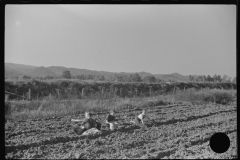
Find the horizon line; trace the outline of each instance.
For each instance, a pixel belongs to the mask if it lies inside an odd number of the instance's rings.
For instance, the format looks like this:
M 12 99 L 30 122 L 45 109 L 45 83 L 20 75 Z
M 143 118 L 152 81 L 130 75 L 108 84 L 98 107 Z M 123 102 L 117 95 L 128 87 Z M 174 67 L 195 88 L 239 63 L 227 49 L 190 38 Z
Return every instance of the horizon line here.
M 194 74 L 184 75 L 177 72 L 169 73 L 157 73 L 155 74 L 147 71 L 131 72 L 122 71 L 118 72 L 106 71 L 98 70 L 94 70 L 83 68 L 70 67 L 60 66 L 50 65 L 52 66 L 37 66 L 26 64 L 17 63 L 9 62 L 4 62 L 5 64 L 8 63 L 20 65 L 23 65 L 35 67 L 46 67 L 44 68 L 51 67 L 62 67 L 68 69 L 82 69 L 92 71 L 103 72 L 118 73 L 129 73 L 131 74 L 144 72 L 147 73 L 154 75 L 164 75 L 175 74 L 179 74 L 183 76 L 198 76 L 202 75 L 201 73 L 200 75 Z M 207 76 L 210 74 L 204 74 L 203 75 Z M 234 75 L 233 77 L 229 76 L 229 77 L 234 78 Z M 214 74 L 212 75 L 211 76 L 211 77 L 215 75 Z M 218 74 L 214 73 L 217 75 L 220 75 Z M 224 73 L 223 75 L 225 75 Z

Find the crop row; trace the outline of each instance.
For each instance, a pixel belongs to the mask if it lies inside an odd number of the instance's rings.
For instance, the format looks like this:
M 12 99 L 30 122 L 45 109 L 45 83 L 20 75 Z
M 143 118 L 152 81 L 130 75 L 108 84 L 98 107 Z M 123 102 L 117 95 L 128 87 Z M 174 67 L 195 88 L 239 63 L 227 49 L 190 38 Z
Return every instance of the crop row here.
M 61 136 L 52 138 L 48 139 L 50 140 L 45 140 L 38 142 L 29 144 L 14 146 L 7 146 L 6 149 L 8 152 L 13 151 L 17 149 L 27 149 L 33 147 L 38 147 L 42 145 L 51 145 L 60 143 L 64 143 L 72 141 L 79 141 L 80 137 L 75 136 L 71 137 L 66 136 L 64 137 Z M 180 130 L 178 124 L 174 124 L 170 125 L 164 126 L 160 126 L 164 129 L 162 130 L 160 130 L 156 133 L 163 133 L 157 136 L 161 137 L 158 141 L 162 139 L 161 143 L 165 141 L 163 140 L 168 140 L 168 141 L 174 137 L 182 135 L 181 134 L 179 135 L 175 134 L 178 133 Z M 222 121 L 226 121 L 228 119 L 234 119 L 236 118 L 232 115 L 228 115 L 224 114 L 222 115 L 220 114 L 215 116 L 220 118 L 218 118 L 220 122 L 219 123 Z M 201 124 L 204 126 L 205 124 L 207 128 L 208 126 L 204 123 L 211 122 L 209 123 L 212 125 L 219 126 L 219 125 L 216 120 L 216 119 L 211 116 L 210 119 L 213 119 L 213 122 L 212 122 L 208 120 L 204 121 L 206 122 Z M 142 141 L 139 139 L 134 139 L 134 137 L 133 135 L 131 142 L 137 141 L 138 143 L 136 144 L 145 144 L 150 141 L 148 140 L 150 139 Z M 202 130 L 203 128 L 200 129 L 199 126 L 199 121 L 197 122 L 198 126 L 196 126 L 196 123 L 189 123 L 185 126 L 191 127 Z M 131 143 L 128 142 L 128 144 L 122 146 L 122 148 L 128 148 L 127 146 L 132 147 L 133 147 Z M 182 132 L 184 133 L 183 129 L 184 131 L 188 130 L 188 133 L 191 129 L 190 128 L 186 128 L 184 129 L 180 124 Z M 150 135 L 154 137 L 153 134 L 149 134 L 147 131 L 144 137 L 146 137 L 146 135 Z M 173 130 L 173 126 L 171 125 L 176 126 L 179 131 L 177 130 Z M 164 130 L 168 130 L 166 131 L 172 130 L 174 131 L 172 132 L 164 132 Z M 135 133 L 139 132 L 137 131 L 141 132 L 141 129 L 139 130 L 137 129 Z M 123 137 L 128 136 L 128 134 L 123 134 Z M 154 133 L 154 131 L 150 129 L 150 133 L 151 131 Z M 133 144 L 133 145 L 138 146 L 140 145 Z M 119 147 L 114 147 L 117 148 L 121 148 L 121 147 L 117 146 Z M 97 137 L 92 137 L 93 139 Z M 102 137 L 100 136 L 102 135 L 98 136 L 98 137 Z M 142 130 L 143 132 L 144 130 L 144 129 Z M 164 138 L 166 137 L 167 139 Z M 174 136 L 173 134 L 174 132 Z

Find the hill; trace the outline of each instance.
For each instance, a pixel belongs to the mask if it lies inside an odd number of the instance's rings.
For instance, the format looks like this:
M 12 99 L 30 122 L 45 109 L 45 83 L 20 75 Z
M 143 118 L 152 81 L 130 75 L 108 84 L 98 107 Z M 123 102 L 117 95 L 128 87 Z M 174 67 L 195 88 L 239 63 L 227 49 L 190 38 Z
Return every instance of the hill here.
M 116 74 L 127 75 L 132 74 L 134 73 L 126 72 L 118 72 L 120 73 L 115 72 L 99 71 L 84 69 L 73 68 L 69 68 L 61 66 L 60 66 L 40 67 L 27 65 L 10 63 L 5 63 L 5 66 L 8 67 L 8 68 L 5 75 L 13 75 L 16 73 L 24 74 L 29 76 L 33 76 L 33 77 L 46 75 L 57 76 L 61 76 L 63 71 L 68 70 L 70 71 L 71 75 L 75 76 L 78 75 L 103 75 L 106 77 L 112 76 L 112 75 Z M 189 76 L 185 76 L 178 73 L 166 74 L 150 74 L 152 73 L 141 71 L 143 72 L 137 72 L 139 75 L 140 76 L 143 78 L 147 76 L 155 76 L 155 77 L 166 81 L 173 80 L 179 82 L 185 82 L 189 81 Z M 13 69 L 14 71 L 9 72 L 11 71 L 8 69 Z
M 157 78 L 159 78 L 166 81 L 171 80 L 173 80 L 179 82 L 185 82 L 189 81 L 189 76 L 185 76 L 178 73 L 174 73 L 170 74 L 158 74 L 154 76 Z
M 114 74 L 113 72 L 98 71 L 83 69 L 72 68 L 60 67 L 56 66 L 52 66 L 50 67 L 46 67 L 50 70 L 59 75 L 62 75 L 62 72 L 66 70 L 69 70 L 71 74 L 72 75 L 76 76 L 77 75 L 101 75 L 108 76 Z
M 141 76 L 143 78 L 147 76 L 154 76 L 156 75 L 146 72 L 145 72 L 141 71 L 143 72 L 138 72 L 139 76 Z
M 39 68 L 35 68 L 32 72 L 29 73 L 30 76 L 35 77 L 41 77 L 45 75 L 45 76 L 49 75 L 47 76 L 54 76 L 54 77 L 58 76 L 58 75 L 49 69 L 44 67 L 37 67 Z
M 7 67 L 16 71 L 22 74 L 29 75 L 30 71 L 31 72 L 36 68 L 38 67 L 34 66 L 28 65 L 19 64 L 9 63 L 5 63 L 5 67 Z
M 68 69 L 66 67 L 58 66 L 51 66 L 49 67 L 45 67 L 50 70 L 56 74 L 58 75 L 62 75 L 62 72 Z
M 19 72 L 6 66 L 5 67 L 5 78 L 11 78 L 20 76 L 22 73 Z

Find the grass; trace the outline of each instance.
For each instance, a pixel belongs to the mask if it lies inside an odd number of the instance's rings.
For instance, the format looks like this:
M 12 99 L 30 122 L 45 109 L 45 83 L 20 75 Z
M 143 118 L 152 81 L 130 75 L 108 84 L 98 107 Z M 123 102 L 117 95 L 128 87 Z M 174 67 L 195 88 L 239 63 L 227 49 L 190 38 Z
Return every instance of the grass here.
M 109 109 L 121 110 L 130 107 L 130 108 L 139 106 L 144 100 L 140 101 L 136 99 L 135 100 L 131 100 L 128 98 L 123 99 L 118 98 L 120 99 L 108 99 L 104 100 L 98 99 L 93 100 L 89 99 L 77 100 L 70 100 L 62 101 L 55 99 L 46 100 L 40 101 L 16 101 L 6 102 L 5 105 L 5 110 L 7 110 L 4 115 L 8 118 L 25 120 L 24 119 L 40 118 L 55 116 L 60 116 L 72 114 L 76 114 L 83 113 L 87 110 L 89 110 L 95 112 L 105 112 L 111 110 Z
M 236 90 L 229 90 L 215 89 L 211 89 L 205 88 L 207 89 L 198 90 L 198 91 L 193 88 L 192 89 L 184 90 L 186 91 L 180 90 L 176 91 L 176 92 L 173 97 L 174 97 L 174 100 L 179 101 L 184 101 L 193 102 L 197 101 L 204 102 L 212 102 L 220 104 L 226 104 L 233 100 L 236 95 Z
M 83 113 L 88 110 L 95 112 L 105 112 L 111 109 L 115 109 L 116 111 L 120 111 L 127 108 L 141 108 L 152 107 L 148 104 L 155 105 L 163 105 L 173 101 L 173 97 L 175 102 L 185 101 L 188 102 L 193 102 L 197 101 L 204 102 L 213 102 L 222 104 L 226 104 L 234 100 L 237 94 L 236 90 L 230 90 L 208 89 L 197 90 L 193 89 L 188 89 L 184 91 L 182 90 L 177 90 L 174 94 L 170 94 L 162 95 L 151 97 L 146 97 L 124 98 L 116 98 L 100 99 L 102 98 L 76 100 L 70 99 L 65 101 L 56 99 L 53 95 L 50 99 L 48 98 L 44 99 L 40 101 L 23 101 L 25 100 L 17 101 L 13 101 L 5 102 L 5 116 L 7 119 L 10 118 L 16 120 L 22 120 L 58 116 L 70 115 Z

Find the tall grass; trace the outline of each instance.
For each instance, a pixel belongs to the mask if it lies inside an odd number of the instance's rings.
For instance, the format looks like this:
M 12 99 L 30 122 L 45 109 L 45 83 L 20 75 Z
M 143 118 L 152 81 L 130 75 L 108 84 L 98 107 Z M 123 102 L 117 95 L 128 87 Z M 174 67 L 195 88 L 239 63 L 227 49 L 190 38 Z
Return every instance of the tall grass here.
M 8 108 L 8 110 L 5 114 L 5 118 L 22 119 L 20 120 L 26 119 L 39 118 L 55 116 L 59 116 L 76 114 L 83 113 L 88 110 L 95 112 L 106 112 L 110 110 L 111 109 L 120 110 L 128 108 L 137 107 L 144 103 L 144 98 L 140 101 L 136 99 L 135 100 L 128 98 L 119 98 L 117 99 L 97 99 L 93 100 L 93 99 L 72 100 L 68 100 L 64 101 L 55 99 L 48 99 L 40 101 L 13 101 L 5 103 L 5 109 Z
M 19 101 L 15 101 L 5 102 L 5 117 L 14 119 L 19 120 L 40 118 L 56 116 L 70 115 L 75 114 L 83 113 L 88 110 L 95 112 L 105 112 L 111 109 L 116 109 L 114 110 L 120 111 L 127 108 L 139 108 L 150 107 L 149 104 L 154 105 L 166 104 L 172 101 L 173 97 L 175 102 L 183 101 L 192 102 L 198 101 L 203 102 L 213 102 L 222 104 L 226 104 L 232 101 L 236 96 L 236 90 L 230 90 L 208 89 L 199 90 L 191 89 L 184 90 L 186 91 L 178 90 L 174 94 L 162 95 L 151 97 L 146 97 L 124 98 L 113 98 L 103 99 L 99 98 L 93 99 L 87 99 L 75 100 L 71 99 L 63 101 L 59 100 L 52 96 L 51 98 L 46 98 L 40 101 L 25 101 L 23 100 Z
M 177 90 L 175 94 L 173 96 L 175 101 L 182 101 L 193 102 L 197 101 L 204 102 L 212 102 L 220 104 L 226 104 L 233 100 L 236 96 L 236 90 L 230 90 L 214 89 L 210 89 L 208 88 L 200 90 L 197 90 L 193 88 L 182 91 L 184 90 Z

